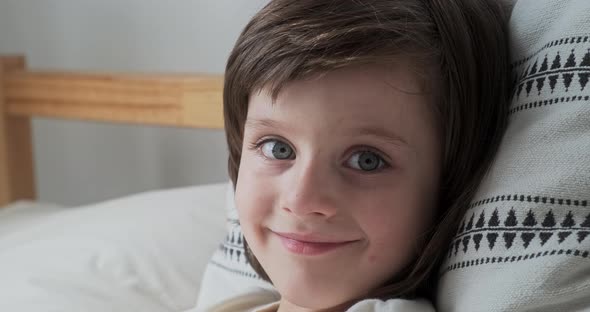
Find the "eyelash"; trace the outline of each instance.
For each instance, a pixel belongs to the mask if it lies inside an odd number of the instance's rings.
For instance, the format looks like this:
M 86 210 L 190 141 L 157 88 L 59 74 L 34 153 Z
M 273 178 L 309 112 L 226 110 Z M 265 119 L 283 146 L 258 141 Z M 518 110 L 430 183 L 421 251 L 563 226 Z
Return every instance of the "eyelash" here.
M 271 137 L 269 138 L 263 138 L 257 141 L 249 143 L 249 144 L 248 148 L 251 150 L 261 152 L 261 147 L 266 143 L 272 141 L 282 142 L 287 144 L 287 145 L 291 146 L 292 145 L 285 140 L 280 138 Z
M 390 163 L 386 160 L 382 153 L 378 151 L 373 148 L 366 146 L 357 146 L 359 147 L 355 147 L 353 152 L 348 157 L 346 162 L 354 155 L 358 153 L 369 152 L 375 154 L 379 159 L 379 161 L 383 163 L 383 166 L 374 170 L 367 171 L 354 168 L 349 168 L 358 171 L 359 171 L 365 174 L 373 174 L 378 173 L 391 167 Z
M 266 159 L 268 159 L 269 158 L 265 156 L 262 151 L 262 148 L 264 144 L 272 141 L 283 142 L 290 146 L 292 145 L 285 140 L 281 138 L 273 137 L 266 137 L 253 142 L 248 143 L 248 149 L 255 152 L 260 156 Z M 275 159 L 271 159 L 269 160 L 273 160 Z M 295 151 L 294 148 L 293 151 Z
M 379 159 L 383 163 L 383 167 L 375 170 L 376 171 L 366 171 L 348 167 L 347 168 L 367 174 L 374 174 L 389 168 L 391 167 L 391 165 L 380 152 L 371 147 L 367 146 L 355 146 L 353 152 L 345 159 L 349 160 L 351 156 L 357 153 L 368 152 L 374 153 Z M 295 149 L 291 147 L 291 144 L 285 140 L 280 138 L 270 137 L 272 138 L 264 138 L 254 142 L 249 143 L 249 149 L 256 152 L 260 156 L 266 160 L 273 161 L 280 161 L 284 159 L 273 159 L 266 157 L 262 151 L 263 145 L 269 142 L 274 141 L 281 142 L 286 144 L 290 146 L 294 154 L 296 155 Z

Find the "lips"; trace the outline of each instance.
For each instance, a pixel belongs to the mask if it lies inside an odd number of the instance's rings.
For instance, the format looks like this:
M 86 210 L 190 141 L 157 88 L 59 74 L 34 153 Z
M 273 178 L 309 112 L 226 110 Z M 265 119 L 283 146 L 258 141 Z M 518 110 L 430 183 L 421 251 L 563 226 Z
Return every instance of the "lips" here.
M 359 240 L 346 240 L 323 237 L 313 234 L 282 233 L 278 232 L 273 232 L 280 240 L 283 246 L 289 251 L 296 254 L 307 255 L 319 255 L 345 247 L 358 241 Z

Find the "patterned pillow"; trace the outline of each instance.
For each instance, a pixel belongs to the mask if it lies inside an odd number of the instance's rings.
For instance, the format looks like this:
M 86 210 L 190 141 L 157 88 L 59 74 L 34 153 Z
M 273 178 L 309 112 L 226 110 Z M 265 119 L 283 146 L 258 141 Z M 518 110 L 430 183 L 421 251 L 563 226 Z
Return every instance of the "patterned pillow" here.
M 510 21 L 512 53 L 512 66 L 515 76 L 515 91 L 510 112 L 509 126 L 494 164 L 465 216 L 449 250 L 446 262 L 441 268 L 437 304 L 440 311 L 578 311 L 590 308 L 590 85 L 590 0 L 520 0 L 514 7 Z
M 261 278 L 248 263 L 244 254 L 244 250 L 242 242 L 243 238 L 238 220 L 238 215 L 235 207 L 233 187 L 230 181 L 226 194 L 226 220 L 227 234 L 223 242 L 215 252 L 207 265 L 203 278 L 195 310 L 205 309 L 225 299 L 237 296 L 241 294 L 249 292 L 257 288 L 273 289 L 272 285 Z

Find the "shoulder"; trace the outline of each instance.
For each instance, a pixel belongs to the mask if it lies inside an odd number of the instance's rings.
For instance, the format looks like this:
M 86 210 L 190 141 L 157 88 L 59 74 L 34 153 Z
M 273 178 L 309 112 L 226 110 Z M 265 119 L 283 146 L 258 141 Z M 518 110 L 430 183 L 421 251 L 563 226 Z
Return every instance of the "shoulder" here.
M 435 310 L 432 304 L 428 301 L 424 299 L 411 300 L 399 299 L 390 299 L 385 301 L 377 299 L 367 299 L 369 300 L 364 300 L 357 303 L 347 310 L 347 312 L 383 312 L 387 311 L 396 312 L 398 311 L 403 312 L 434 312 Z

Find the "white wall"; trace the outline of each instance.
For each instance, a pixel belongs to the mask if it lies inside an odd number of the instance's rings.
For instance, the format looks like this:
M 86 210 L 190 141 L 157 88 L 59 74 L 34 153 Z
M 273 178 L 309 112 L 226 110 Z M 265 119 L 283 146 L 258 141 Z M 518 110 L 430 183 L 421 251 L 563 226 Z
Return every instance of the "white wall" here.
M 29 68 L 38 69 L 82 70 L 86 71 L 222 73 L 228 56 L 235 40 L 251 16 L 265 4 L 268 0 L 52 0 L 48 1 L 26 0 L 0 0 L 0 54 L 25 54 Z M 88 203 L 142 191 L 196 184 L 226 181 L 227 151 L 223 131 L 179 129 L 36 119 L 33 123 L 36 174 L 39 200 L 67 205 Z

